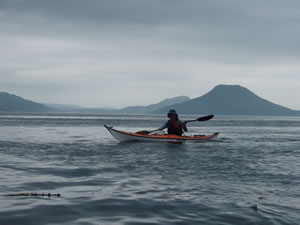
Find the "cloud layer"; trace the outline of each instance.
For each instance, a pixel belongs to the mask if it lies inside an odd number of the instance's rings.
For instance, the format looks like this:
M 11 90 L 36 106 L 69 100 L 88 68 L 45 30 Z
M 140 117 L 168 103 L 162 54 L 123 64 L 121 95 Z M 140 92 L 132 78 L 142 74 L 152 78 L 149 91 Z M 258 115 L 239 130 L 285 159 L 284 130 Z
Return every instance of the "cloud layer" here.
M 25 0 L 0 0 L 0 79 L 0 89 L 14 93 L 42 102 L 79 104 L 85 106 L 110 106 L 121 107 L 129 105 L 148 104 L 159 101 L 164 98 L 185 94 L 191 97 L 198 97 L 219 83 L 240 84 L 249 88 L 261 96 L 288 107 L 300 109 L 300 103 L 295 102 L 292 96 L 300 95 L 299 83 L 300 59 L 299 1 L 240 1 L 236 0 L 220 1 L 216 0 L 198 1 L 167 0 L 163 1 L 153 0 L 109 0 L 105 1 L 87 0 L 49 1 Z

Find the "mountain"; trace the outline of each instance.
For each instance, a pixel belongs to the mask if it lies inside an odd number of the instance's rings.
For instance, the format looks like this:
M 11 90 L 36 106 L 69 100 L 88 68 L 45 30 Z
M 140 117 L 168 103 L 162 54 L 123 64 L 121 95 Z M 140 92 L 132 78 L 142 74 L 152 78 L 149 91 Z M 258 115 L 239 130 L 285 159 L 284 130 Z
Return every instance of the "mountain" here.
M 229 115 L 245 115 L 268 116 L 300 116 L 300 111 L 293 110 L 273 103 L 258 96 L 246 88 L 238 85 L 218 85 L 206 94 L 202 96 L 183 103 L 176 104 L 160 109 L 154 111 L 151 113 L 167 113 L 169 109 L 176 109 L 178 113 L 185 114 L 206 114 Z
M 144 114 L 145 113 L 150 113 L 152 112 L 168 106 L 185 102 L 190 100 L 190 98 L 186 96 L 177 96 L 179 97 L 169 98 L 164 100 L 156 104 L 152 104 L 147 106 L 132 106 L 121 109 L 117 112 L 122 113 L 140 113 Z
M 48 103 L 44 103 L 42 104 L 57 111 L 62 112 L 72 112 L 77 110 L 84 109 L 80 106 L 75 105 L 63 104 L 58 104 Z
M 110 108 L 111 107 L 106 107 L 102 108 L 100 107 L 98 108 L 83 108 L 71 111 L 73 112 L 80 113 L 106 113 L 104 114 L 111 113 L 120 113 L 118 109 Z
M 86 108 L 78 106 L 71 105 L 49 104 L 45 104 L 48 106 L 62 112 L 66 112 L 87 113 L 116 113 L 141 114 L 145 114 L 150 113 L 155 110 L 175 104 L 190 100 L 190 98 L 186 96 L 180 96 L 178 97 L 177 97 L 166 99 L 158 103 L 149 105 L 147 106 L 131 106 L 120 109 L 111 108 L 105 107 L 107 108 Z
M 46 105 L 38 103 L 4 92 L 0 92 L 0 112 L 64 112 L 87 113 L 134 113 L 139 114 L 147 113 L 166 114 L 171 109 L 176 109 L 179 114 L 198 114 L 235 115 L 275 116 L 300 116 L 300 111 L 293 110 L 273 103 L 258 96 L 246 88 L 238 85 L 219 85 L 201 97 L 191 99 L 185 96 L 181 96 L 164 100 L 156 104 L 145 106 L 133 106 L 124 108 L 119 110 L 110 108 L 85 108 L 78 106 L 71 105 L 49 104 Z
M 46 112 L 53 111 L 52 109 L 42 104 L 31 101 L 5 92 L 0 92 L 0 111 L 11 112 Z
M 90 108 L 82 107 L 77 105 L 65 104 L 61 104 L 45 103 L 44 105 L 50 108 L 55 111 L 59 112 L 74 113 L 118 113 L 118 109 L 108 107 L 104 107 L 100 108 L 101 107 L 95 108 Z
M 63 112 L 86 113 L 134 113 L 138 114 L 149 113 L 160 108 L 190 100 L 191 99 L 185 96 L 181 96 L 173 98 L 166 99 L 156 104 L 152 104 L 147 106 L 135 106 L 127 107 L 122 109 L 106 108 L 86 108 L 75 105 L 61 104 L 42 104 L 27 100 L 18 96 L 14 95 L 4 92 L 0 92 L 0 111 L 11 112 Z

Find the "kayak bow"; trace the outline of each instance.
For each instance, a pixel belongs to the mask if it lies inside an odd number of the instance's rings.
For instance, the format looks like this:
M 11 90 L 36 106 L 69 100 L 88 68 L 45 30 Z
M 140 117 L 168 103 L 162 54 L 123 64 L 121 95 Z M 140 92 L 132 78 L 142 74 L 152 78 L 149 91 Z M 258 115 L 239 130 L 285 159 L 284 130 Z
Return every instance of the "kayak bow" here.
M 158 134 L 144 134 L 129 132 L 113 129 L 115 128 L 111 127 L 104 125 L 105 128 L 109 131 L 112 136 L 121 142 L 126 141 L 132 141 L 153 142 L 174 142 L 195 141 L 201 141 L 213 138 L 218 136 L 219 133 L 215 133 L 207 135 L 203 135 L 185 136 L 181 136 L 170 134 L 171 135 L 167 134 L 162 135 Z

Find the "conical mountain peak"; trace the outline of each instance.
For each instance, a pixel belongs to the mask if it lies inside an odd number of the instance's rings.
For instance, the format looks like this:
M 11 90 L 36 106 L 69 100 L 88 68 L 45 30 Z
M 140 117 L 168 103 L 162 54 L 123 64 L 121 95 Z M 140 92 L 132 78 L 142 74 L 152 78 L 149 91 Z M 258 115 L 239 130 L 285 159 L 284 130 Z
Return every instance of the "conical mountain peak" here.
M 179 113 L 186 114 L 208 114 L 231 115 L 259 115 L 282 116 L 295 116 L 300 115 L 299 111 L 294 110 L 275 104 L 260 97 L 255 94 L 248 89 L 239 85 L 226 85 L 222 84 L 215 87 L 210 91 L 202 96 L 193 99 L 189 101 L 183 103 L 170 106 L 171 107 L 160 109 L 154 113 L 166 113 L 169 108 L 175 108 Z

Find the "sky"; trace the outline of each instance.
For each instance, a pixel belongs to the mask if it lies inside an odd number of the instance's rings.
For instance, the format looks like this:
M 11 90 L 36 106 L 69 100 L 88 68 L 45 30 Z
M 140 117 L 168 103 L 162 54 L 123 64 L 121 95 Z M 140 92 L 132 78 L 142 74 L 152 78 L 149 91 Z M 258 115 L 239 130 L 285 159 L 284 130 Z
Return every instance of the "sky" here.
M 294 0 L 169 0 L 0 0 L 0 91 L 5 91 L 35 101 L 43 103 L 73 104 L 88 107 L 113 107 L 120 108 L 133 105 L 146 105 L 159 102 L 163 99 L 183 95 L 193 98 L 201 96 L 220 84 L 236 84 L 246 87 L 261 97 L 287 107 L 300 110 L 300 1 Z

